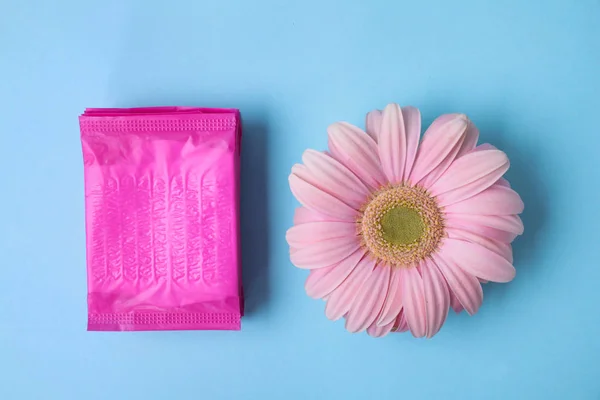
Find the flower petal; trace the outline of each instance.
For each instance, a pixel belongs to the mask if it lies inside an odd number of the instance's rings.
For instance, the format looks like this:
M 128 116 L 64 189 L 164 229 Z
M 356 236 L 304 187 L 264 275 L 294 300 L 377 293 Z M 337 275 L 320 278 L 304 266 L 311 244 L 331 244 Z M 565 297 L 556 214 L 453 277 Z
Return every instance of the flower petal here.
M 504 178 L 501 178 L 494 184 L 497 185 L 506 187 L 511 188 L 509 181 Z
M 320 173 L 314 174 L 305 164 L 296 164 L 291 168 L 291 173 L 299 178 L 331 196 L 350 206 L 352 208 L 356 210 L 360 208 L 360 206 L 353 206 L 352 197 L 356 197 L 356 193 L 341 185 L 332 186 L 330 177 L 324 176 Z
M 382 110 L 373 110 L 367 114 L 365 128 L 366 126 L 366 133 L 376 142 L 378 142 L 381 127 L 382 115 Z
M 313 222 L 313 217 L 312 212 L 305 207 L 301 206 L 295 209 L 293 221 L 294 225 L 297 225 L 310 222 Z
M 394 267 L 391 271 L 390 282 L 385 301 L 382 307 L 382 311 L 377 321 L 378 325 L 382 326 L 394 321 L 399 314 L 402 308 L 402 297 L 401 282 L 402 270 L 398 267 Z
M 344 281 L 353 271 L 366 252 L 360 248 L 351 255 L 337 264 L 323 268 L 311 270 L 309 275 L 305 283 L 305 288 L 307 295 L 313 298 L 323 298 L 328 295 L 341 285 Z
M 289 181 L 291 190 L 294 195 L 302 205 L 313 211 L 344 221 L 355 221 L 358 212 L 335 197 L 323 191 L 312 184 L 307 182 L 294 174 L 290 174 Z
M 464 155 L 469 153 L 475 149 L 479 136 L 479 130 L 471 120 L 469 120 L 467 128 L 465 133 L 465 137 L 461 147 L 457 155 L 457 158 L 461 157 Z
M 494 184 L 509 168 L 509 163 L 505 154 L 497 150 L 486 150 L 488 151 L 474 152 L 470 153 L 457 160 L 435 184 L 430 188 L 430 192 L 433 196 L 437 196 L 438 204 L 443 207 L 450 205 L 477 195 Z
M 469 315 L 475 314 L 481 305 L 483 300 L 483 292 L 479 280 L 474 276 L 466 272 L 462 269 L 451 259 L 440 253 L 433 255 L 434 262 L 446 280 L 448 286 L 452 293 Z M 453 306 L 454 310 L 458 312 L 456 308 Z
M 356 223 L 348 222 L 339 222 L 311 222 L 294 226 L 287 231 L 286 238 L 289 245 L 295 247 L 301 248 L 307 245 L 325 240 L 343 237 L 347 236 L 352 237 L 357 236 L 357 228 Z
M 367 332 L 370 336 L 375 337 L 381 337 L 385 336 L 389 333 L 390 333 L 395 324 L 395 320 L 392 321 L 386 325 L 380 326 L 375 323 L 375 322 L 371 324 L 367 330 Z
M 310 210 L 303 206 L 301 206 L 296 208 L 294 215 L 293 221 L 294 225 L 297 225 L 311 222 L 326 221 L 330 221 L 334 220 L 333 218 L 326 216 Z
M 458 299 L 450 289 L 449 288 L 450 298 L 450 305 L 454 312 L 458 314 L 464 310 L 463 306 L 462 305 Z
M 440 250 L 440 256 L 453 261 L 458 266 L 467 273 L 476 277 L 493 282 L 509 282 L 514 278 L 516 271 L 512 264 L 503 257 L 484 247 L 476 244 L 465 241 L 453 239 L 446 239 L 443 244 Z
M 431 259 L 425 259 L 422 270 L 427 320 L 427 337 L 431 338 L 440 330 L 446 319 L 450 304 L 450 298 L 448 288 L 445 279 Z
M 437 118 L 426 131 L 423 137 L 417 153 L 414 165 L 409 178 L 409 182 L 413 185 L 419 183 L 431 173 L 437 177 L 446 170 L 458 152 L 463 141 L 468 122 L 466 116 L 462 114 L 447 114 Z
M 511 263 L 513 262 L 512 245 L 496 240 L 487 238 L 462 229 L 451 228 L 447 228 L 447 233 L 449 238 L 454 239 L 464 240 L 469 242 L 478 244 L 502 256 Z
M 524 230 L 523 224 L 519 216 L 515 215 L 505 215 L 501 216 L 491 215 L 479 215 L 457 214 L 446 214 L 445 216 L 448 226 L 457 225 L 461 226 L 478 225 L 497 229 L 503 231 L 518 235 L 523 234 Z M 455 224 L 452 223 L 453 219 L 459 221 Z
M 511 243 L 518 235 L 514 233 L 508 232 L 498 229 L 475 223 L 466 221 L 451 214 L 447 214 L 445 217 L 445 224 L 448 229 L 459 229 L 464 230 L 485 238 L 499 241 L 503 243 Z
M 524 209 L 524 205 L 520 197 L 515 191 L 509 188 L 495 184 L 489 188 L 474 196 L 454 204 L 445 207 L 445 212 L 449 213 L 470 214 L 493 215 L 505 215 L 518 214 L 522 213 Z
M 407 148 L 405 128 L 401 107 L 396 104 L 389 104 L 383 111 L 380 136 L 378 144 L 379 152 L 382 168 L 389 182 L 394 184 L 401 183 L 403 179 Z
M 509 161 L 505 153 L 498 150 L 485 150 L 470 153 L 456 160 L 439 180 L 435 184 L 430 187 L 430 192 L 435 196 L 464 186 L 470 183 L 485 179 L 488 184 L 487 188 L 493 184 L 505 173 L 509 166 Z
M 414 337 L 424 337 L 427 331 L 427 324 L 425 302 L 423 281 L 416 267 L 402 268 L 402 283 L 403 307 L 410 330 Z
M 359 209 L 369 197 L 370 192 L 364 184 L 346 167 L 332 157 L 320 152 L 310 149 L 305 151 L 302 158 L 305 165 L 315 178 L 319 182 L 323 185 L 327 192 L 333 195 L 355 209 Z
M 333 156 L 357 176 L 367 185 L 373 189 L 377 189 L 381 186 L 387 183 L 385 176 L 382 171 L 380 163 L 377 145 L 373 139 L 358 128 L 347 123 L 342 122 L 331 125 L 328 129 L 329 139 L 329 147 Z
M 390 273 L 391 267 L 384 265 L 377 265 L 357 294 L 356 298 L 346 317 L 346 322 L 345 326 L 348 331 L 353 333 L 362 331 L 366 329 L 375 321 L 379 314 L 387 293 L 387 289 L 390 281 Z
M 492 150 L 496 150 L 498 149 L 494 146 L 488 143 L 482 143 L 474 148 L 473 151 Z
M 349 311 L 357 294 L 362 286 L 373 271 L 376 266 L 376 262 L 367 255 L 360 260 L 358 264 L 341 285 L 332 292 L 327 300 L 325 311 L 326 316 L 331 320 L 336 320 L 340 318 Z
M 339 237 L 314 243 L 298 249 L 290 255 L 291 262 L 298 268 L 307 269 L 324 268 L 338 263 L 346 258 L 361 246 L 359 242 L 355 237 Z
M 405 332 L 409 330 L 409 328 L 404 309 L 402 309 L 400 313 L 396 319 L 392 331 L 397 332 Z
M 420 112 L 417 108 L 410 106 L 400 108 L 404 122 L 404 129 L 406 137 L 406 154 L 404 166 L 404 172 L 402 180 L 407 180 L 413 168 L 418 149 L 421 129 L 421 116 Z M 373 138 L 375 142 L 379 141 L 382 122 L 382 111 L 378 110 L 374 110 L 367 114 L 366 123 L 366 132 Z
M 405 126 L 406 140 L 406 158 L 403 179 L 404 181 L 408 180 L 413 168 L 417 154 L 419 144 L 421 128 L 421 115 L 419 110 L 414 107 L 409 106 L 401 108 Z

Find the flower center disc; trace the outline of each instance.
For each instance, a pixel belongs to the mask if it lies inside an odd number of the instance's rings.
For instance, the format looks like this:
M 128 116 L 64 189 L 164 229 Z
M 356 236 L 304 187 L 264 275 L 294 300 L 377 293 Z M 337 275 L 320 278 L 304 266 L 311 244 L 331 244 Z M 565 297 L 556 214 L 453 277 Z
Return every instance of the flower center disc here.
M 424 231 L 424 225 L 421 217 L 417 211 L 411 208 L 401 206 L 394 207 L 389 210 L 382 216 L 380 221 L 383 239 L 393 244 L 400 245 L 406 245 L 418 241 L 421 237 Z
M 444 225 L 443 216 L 435 200 L 423 188 L 406 186 L 397 186 L 381 189 L 364 208 L 360 220 L 360 231 L 364 244 L 377 259 L 391 265 L 401 267 L 412 267 L 436 250 L 441 239 L 444 235 Z

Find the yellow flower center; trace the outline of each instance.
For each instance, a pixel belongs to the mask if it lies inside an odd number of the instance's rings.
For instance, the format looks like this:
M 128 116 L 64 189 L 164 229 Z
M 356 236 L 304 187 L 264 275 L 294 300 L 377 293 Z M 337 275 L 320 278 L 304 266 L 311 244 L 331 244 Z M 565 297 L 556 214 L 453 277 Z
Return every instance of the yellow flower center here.
M 407 186 L 386 187 L 376 193 L 362 210 L 359 225 L 363 243 L 377 259 L 393 266 L 402 267 L 412 267 L 436 250 L 441 239 L 444 235 L 444 226 L 443 215 L 436 202 L 423 188 Z
M 424 231 L 424 226 L 422 218 L 416 210 L 405 206 L 398 206 L 390 209 L 382 216 L 380 220 L 382 236 L 385 241 L 398 245 L 407 245 L 416 242 L 421 238 Z

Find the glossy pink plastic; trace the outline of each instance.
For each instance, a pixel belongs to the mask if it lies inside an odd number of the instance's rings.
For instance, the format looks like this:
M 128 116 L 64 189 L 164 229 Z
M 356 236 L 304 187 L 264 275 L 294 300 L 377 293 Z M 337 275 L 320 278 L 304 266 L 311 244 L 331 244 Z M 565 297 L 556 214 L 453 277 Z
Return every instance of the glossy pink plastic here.
M 239 243 L 239 165 L 241 130 L 238 110 L 183 107 L 153 107 L 128 109 L 87 109 L 80 119 L 81 136 L 84 163 L 88 289 L 88 330 L 101 331 L 240 329 L 240 319 L 243 312 Z

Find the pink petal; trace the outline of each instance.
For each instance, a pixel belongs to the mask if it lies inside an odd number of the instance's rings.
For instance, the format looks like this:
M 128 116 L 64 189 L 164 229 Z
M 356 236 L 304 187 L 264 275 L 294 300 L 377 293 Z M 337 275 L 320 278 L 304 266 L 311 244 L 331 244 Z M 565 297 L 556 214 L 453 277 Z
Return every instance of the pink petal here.
M 496 183 L 496 185 L 502 186 L 506 187 L 511 188 L 509 181 L 504 178 L 500 178 Z
M 402 268 L 402 279 L 403 307 L 410 330 L 414 337 L 424 337 L 427 331 L 427 324 L 425 302 L 423 281 L 417 269 L 413 267 Z
M 494 146 L 488 143 L 483 143 L 473 149 L 473 151 L 492 150 L 496 150 L 498 149 Z
M 380 312 L 387 293 L 387 289 L 390 281 L 390 271 L 391 267 L 383 265 L 377 265 L 365 283 L 360 289 L 354 302 L 346 317 L 346 329 L 353 333 L 362 331 L 368 328 L 376 319 Z
M 449 213 L 470 214 L 493 215 L 503 215 L 520 214 L 524 210 L 524 205 L 519 195 L 514 190 L 495 184 L 482 192 L 472 197 L 446 207 L 445 212 Z
M 410 183 L 415 184 L 420 182 L 430 174 L 435 178 L 445 171 L 456 155 L 464 138 L 465 133 L 468 123 L 468 119 L 462 114 L 447 114 L 439 117 L 434 121 L 424 134 L 415 159 L 414 165 L 409 178 Z
M 311 211 L 306 208 L 302 206 L 295 208 L 294 218 L 293 221 L 294 225 L 296 225 L 304 223 L 313 222 L 312 213 Z
M 313 243 L 336 238 L 357 236 L 357 227 L 356 223 L 348 222 L 310 222 L 305 224 L 295 225 L 287 231 L 286 238 L 289 245 L 291 246 L 300 248 Z
M 421 116 L 420 111 L 416 108 L 411 106 L 401 107 L 407 140 L 407 150 L 405 167 L 404 172 L 404 180 L 407 179 L 412 169 L 417 152 L 419 143 L 421 128 Z M 375 142 L 378 142 L 381 128 L 382 116 L 382 110 L 373 110 L 367 114 L 366 121 L 366 131 L 368 135 L 372 137 Z
M 333 195 L 355 209 L 360 209 L 368 198 L 370 193 L 366 186 L 347 168 L 332 157 L 320 152 L 308 149 L 303 153 L 303 161 L 310 172 L 329 194 Z
M 508 170 L 509 166 L 508 161 L 494 169 L 493 162 L 501 162 L 501 157 L 495 157 L 484 163 L 472 164 L 473 158 L 481 156 L 483 152 L 473 152 L 463 157 L 450 167 L 446 174 L 431 189 L 431 193 L 437 197 L 438 204 L 443 207 L 456 203 L 474 196 L 480 193 L 491 186 Z M 467 170 L 466 164 L 470 164 L 472 168 Z M 488 152 L 497 152 L 497 150 L 491 150 Z M 485 174 L 484 176 L 485 171 L 492 171 Z M 460 161 L 461 163 L 455 167 Z
M 377 321 L 377 324 L 382 326 L 394 321 L 399 314 L 402 308 L 402 299 L 401 280 L 402 272 L 401 268 L 395 267 L 393 269 L 392 267 L 389 287 L 385 301 L 383 305 L 381 313 Z
M 406 158 L 407 147 L 404 121 L 401 109 L 397 104 L 389 104 L 383 111 L 380 136 L 378 144 L 379 150 L 379 155 L 383 171 L 390 183 L 402 183 Z
M 365 128 L 366 126 L 366 133 L 371 137 L 372 137 L 375 142 L 378 142 L 381 126 L 382 116 L 382 112 L 379 110 L 373 110 L 367 114 Z
M 401 108 L 404 120 L 406 137 L 406 145 L 407 149 L 406 154 L 406 158 L 403 181 L 407 181 L 413 169 L 418 150 L 421 130 L 421 115 L 419 110 L 414 107 L 409 106 Z
M 440 256 L 451 261 L 467 273 L 482 279 L 494 282 L 510 282 L 514 277 L 516 272 L 512 264 L 503 257 L 480 245 L 460 240 L 452 239 L 445 239 L 440 251 Z
M 308 287 L 313 288 L 324 280 L 324 278 L 335 271 L 339 264 L 334 264 L 334 265 L 327 267 L 316 269 L 309 270 L 309 274 L 305 282 L 305 290 L 308 296 L 316 299 L 323 298 L 322 292 L 318 295 L 313 295 L 313 292 L 309 293 Z M 326 295 L 329 293 L 325 293 L 325 297 Z M 332 290 L 335 289 L 336 285 Z M 344 261 L 344 259 L 340 264 Z
M 438 166 L 434 169 L 422 179 L 418 183 L 418 185 L 427 188 L 431 187 L 444 173 L 448 169 L 452 163 L 457 157 L 458 153 L 462 147 L 460 143 L 450 150 L 452 151 L 447 155 L 445 159 L 440 162 Z
M 335 290 L 354 270 L 358 263 L 365 254 L 364 250 L 359 248 L 351 255 L 337 264 L 331 266 L 310 271 L 310 273 L 305 283 L 305 288 L 307 295 L 313 298 L 323 298 Z
M 422 269 L 427 320 L 427 337 L 431 338 L 439 331 L 446 319 L 450 304 L 450 298 L 448 288 L 445 280 L 443 276 L 435 265 L 432 260 L 426 259 Z
M 366 184 L 373 189 L 377 189 L 381 186 L 387 183 L 385 176 L 382 171 L 380 163 L 377 145 L 375 141 L 363 131 L 356 127 L 347 123 L 337 123 L 332 125 L 328 128 L 329 140 L 329 147 L 332 154 L 335 158 L 347 167 Z
M 326 221 L 330 221 L 334 220 L 333 218 L 320 214 L 310 210 L 305 207 L 301 206 L 296 208 L 293 221 L 294 225 L 297 225 L 311 222 Z
M 446 280 L 449 288 L 455 297 L 465 309 L 469 315 L 475 314 L 481 305 L 483 300 L 483 292 L 480 283 L 476 277 L 466 272 L 455 264 L 453 260 L 445 257 L 445 254 L 433 255 L 434 262 Z M 457 309 L 453 305 L 453 309 L 458 313 Z
M 363 257 L 355 268 L 339 287 L 336 288 L 329 296 L 326 306 L 325 312 L 327 317 L 331 320 L 336 320 L 342 317 L 349 311 L 358 292 L 367 279 L 371 274 L 376 266 L 375 261 L 368 256 Z
M 293 253 L 290 254 L 291 261 L 296 267 L 304 269 L 314 269 L 327 267 L 338 263 L 346 258 L 360 247 L 360 242 L 354 237 L 340 237 L 310 244 L 304 247 L 298 249 Z
M 450 295 L 450 305 L 454 312 L 458 314 L 464 310 L 464 309 L 460 302 L 450 289 L 449 291 Z
M 289 178 L 290 187 L 292 192 L 299 202 L 309 209 L 316 212 L 345 221 L 356 221 L 357 211 L 342 202 L 342 201 L 300 178 L 293 173 Z
M 508 261 L 512 263 L 513 261 L 512 248 L 510 244 L 505 243 L 492 239 L 487 238 L 465 230 L 452 228 L 447 228 L 447 234 L 449 238 L 454 239 L 464 240 L 469 242 L 478 244 L 490 250 L 503 257 Z
M 449 229 L 459 229 L 474 233 L 479 236 L 499 241 L 503 243 L 511 243 L 519 235 L 509 232 L 474 223 L 470 223 L 459 218 L 453 217 L 450 215 L 446 215 L 445 225 Z
M 522 222 L 518 215 L 505 215 L 501 216 L 491 215 L 479 215 L 457 214 L 446 214 L 445 217 L 449 227 L 453 225 L 451 221 L 455 220 L 459 221 L 455 225 L 465 226 L 472 225 L 477 225 L 484 226 L 519 235 L 523 234 L 524 227 Z
M 495 174 L 491 174 L 487 177 L 468 184 L 456 189 L 440 194 L 437 198 L 438 205 L 441 207 L 446 207 L 474 196 L 480 193 L 490 187 L 490 183 L 489 182 L 495 178 Z
M 461 157 L 466 154 L 467 154 L 475 149 L 479 136 L 479 131 L 473 122 L 469 120 L 467 128 L 465 133 L 465 137 L 461 147 L 457 155 L 457 158 Z
M 395 322 L 395 320 L 392 321 L 386 325 L 380 326 L 375 323 L 375 322 L 371 324 L 367 330 L 367 332 L 370 336 L 375 337 L 382 337 L 387 335 L 391 331 L 394 326 Z
M 356 197 L 356 194 L 352 190 L 347 187 L 342 186 L 338 184 L 337 186 L 332 186 L 331 182 L 331 178 L 322 174 L 314 174 L 306 165 L 300 164 L 296 164 L 291 168 L 291 173 L 299 178 L 331 196 L 350 206 L 352 208 L 356 210 L 360 208 L 360 206 L 352 206 L 353 201 L 352 197 Z
M 396 319 L 394 323 L 394 327 L 391 331 L 398 332 L 405 332 L 409 330 L 409 328 L 404 309 L 402 309 L 400 313 Z
M 488 183 L 487 187 L 491 186 L 505 173 L 509 166 L 509 162 L 506 154 L 498 150 L 485 150 L 470 153 L 458 159 L 451 165 L 443 176 L 434 184 L 430 188 L 431 194 L 435 196 L 442 194 L 480 180 L 484 180 Z

